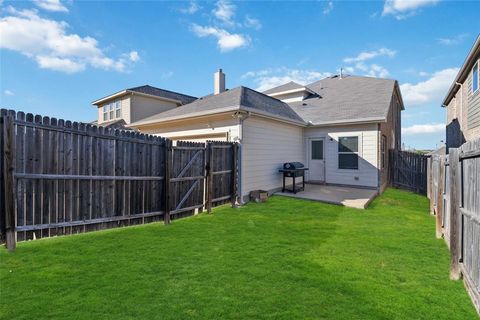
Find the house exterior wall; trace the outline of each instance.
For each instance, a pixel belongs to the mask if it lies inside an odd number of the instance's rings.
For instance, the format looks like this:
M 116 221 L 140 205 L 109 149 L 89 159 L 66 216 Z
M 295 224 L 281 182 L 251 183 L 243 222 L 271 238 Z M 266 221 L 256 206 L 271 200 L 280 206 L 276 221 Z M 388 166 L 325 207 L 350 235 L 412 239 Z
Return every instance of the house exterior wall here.
M 289 93 L 280 95 L 276 95 L 273 97 L 286 103 L 288 103 L 298 101 L 302 101 L 305 99 L 306 95 L 304 92 L 296 92 L 292 93 Z
M 455 95 L 446 107 L 447 126 L 446 139 L 447 148 L 454 148 L 458 147 L 467 141 L 471 141 L 480 137 L 480 89 L 474 93 L 472 92 L 473 68 L 470 69 L 467 77 Z M 478 62 L 479 57 L 477 57 Z
M 241 184 L 242 196 L 248 200 L 249 191 L 260 189 L 270 191 L 275 191 L 282 187 L 282 175 L 277 171 L 283 167 L 283 163 L 293 161 L 305 162 L 305 156 L 303 132 L 302 127 L 281 122 L 258 117 L 252 116 L 243 121 L 242 130 L 241 165 Z
M 122 97 L 110 100 L 111 101 L 106 102 L 98 107 L 98 123 L 101 124 L 105 122 L 109 122 L 113 120 L 117 120 L 119 118 L 103 120 L 103 106 L 116 101 L 121 101 L 121 118 L 128 124 L 176 107 L 178 107 L 176 103 L 154 98 L 150 98 L 145 96 L 127 94 Z
M 227 114 L 200 118 L 183 120 L 167 123 L 160 123 L 156 124 L 139 126 L 138 128 L 141 132 L 149 134 L 154 134 L 174 140 L 186 140 L 199 142 L 203 142 L 207 140 L 220 140 L 231 141 L 238 140 L 239 136 L 239 124 L 238 120 L 233 118 L 231 114 Z
M 378 147 L 378 158 L 379 178 L 380 192 L 383 192 L 388 185 L 389 181 L 389 174 L 390 170 L 388 150 L 393 149 L 401 150 L 401 106 L 396 92 L 392 97 L 392 99 L 387 117 L 386 122 L 379 124 Z M 382 163 L 382 136 L 384 136 L 386 140 L 385 160 L 385 164 Z
M 127 124 L 135 122 L 154 115 L 171 109 L 177 107 L 176 103 L 148 97 L 135 94 L 131 96 L 131 112 L 129 121 L 125 120 Z
M 379 136 L 378 124 L 374 123 L 372 124 L 364 124 L 340 126 L 324 127 L 306 128 L 304 132 L 305 140 L 303 145 L 307 145 L 308 139 L 313 138 L 324 138 L 325 178 L 325 182 L 331 184 L 335 184 L 378 188 L 379 184 L 378 160 Z M 358 136 L 359 150 L 358 149 L 359 161 L 358 170 L 342 169 L 338 169 L 338 139 L 345 136 Z
M 476 92 L 472 92 L 473 71 L 471 69 L 466 81 L 467 86 L 464 88 L 466 92 L 466 97 L 465 102 L 467 102 L 466 112 L 467 116 L 465 120 L 467 129 L 464 135 L 466 141 L 471 141 L 476 138 L 480 137 L 480 88 Z M 477 62 L 480 66 L 480 57 L 477 57 Z
M 116 119 L 109 119 L 106 121 L 103 120 L 103 106 L 107 104 L 109 104 L 115 101 L 120 101 L 121 103 L 121 117 L 126 123 L 130 123 L 130 116 L 131 96 L 127 95 L 117 99 L 115 99 L 103 104 L 98 107 L 98 124 L 101 124 L 105 122 L 108 122 Z

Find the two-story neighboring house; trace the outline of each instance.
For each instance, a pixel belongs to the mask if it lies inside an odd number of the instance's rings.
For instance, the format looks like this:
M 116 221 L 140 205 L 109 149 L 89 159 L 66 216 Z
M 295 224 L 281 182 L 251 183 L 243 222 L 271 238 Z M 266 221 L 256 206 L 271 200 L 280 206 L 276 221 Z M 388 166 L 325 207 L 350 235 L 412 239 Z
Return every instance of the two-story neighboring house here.
M 460 146 L 464 143 L 480 137 L 480 41 L 480 36 L 478 36 L 474 44 L 446 96 L 441 106 L 446 107 L 447 114 L 446 143 L 448 153 L 448 148 L 455 148 Z
M 191 96 L 167 90 L 145 85 L 120 91 L 92 102 L 92 105 L 98 108 L 98 117 L 97 124 L 104 126 L 120 126 L 129 124 L 159 113 L 166 111 L 191 102 L 198 98 Z

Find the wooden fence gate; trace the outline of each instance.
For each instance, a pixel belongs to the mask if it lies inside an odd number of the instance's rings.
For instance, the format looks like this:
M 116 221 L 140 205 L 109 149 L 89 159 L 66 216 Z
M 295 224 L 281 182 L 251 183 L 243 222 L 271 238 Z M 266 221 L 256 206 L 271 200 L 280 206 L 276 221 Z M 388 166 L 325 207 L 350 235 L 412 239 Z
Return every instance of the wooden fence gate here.
M 395 187 L 406 189 L 421 194 L 427 194 L 427 156 L 412 152 L 396 150 L 389 150 L 390 164 L 390 178 L 391 184 Z
M 238 168 L 236 143 L 210 141 L 203 143 L 177 141 L 174 147 L 171 140 L 155 136 L 57 119 L 1 109 L 0 115 L 0 241 L 5 241 L 10 249 L 14 248 L 16 241 L 76 233 L 163 220 L 167 223 L 174 219 L 190 215 L 205 208 L 210 212 L 212 207 L 231 200 L 233 206 L 237 199 L 237 180 Z

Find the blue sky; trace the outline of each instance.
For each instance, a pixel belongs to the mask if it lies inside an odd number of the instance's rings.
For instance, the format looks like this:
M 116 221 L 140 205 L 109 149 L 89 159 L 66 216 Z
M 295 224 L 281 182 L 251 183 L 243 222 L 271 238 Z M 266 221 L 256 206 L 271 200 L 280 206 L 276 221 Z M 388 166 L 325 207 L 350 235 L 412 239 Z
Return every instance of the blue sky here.
M 433 148 L 444 136 L 445 111 L 439 105 L 480 30 L 479 18 L 480 2 L 423 0 L 281 2 L 277 1 L 260 2 L 198 1 L 175 2 L 38 0 L 32 2 L 0 1 L 0 59 L 1 65 L 0 106 L 39 114 L 80 121 L 90 121 L 96 119 L 96 111 L 90 104 L 93 100 L 126 88 L 146 84 L 197 96 L 208 94 L 213 90 L 212 73 L 222 67 L 227 76 L 227 88 L 243 85 L 256 89 L 265 89 L 291 80 L 308 83 L 338 72 L 341 67 L 348 73 L 397 79 L 400 83 L 406 108 L 402 115 L 403 139 L 406 145 L 417 148 Z

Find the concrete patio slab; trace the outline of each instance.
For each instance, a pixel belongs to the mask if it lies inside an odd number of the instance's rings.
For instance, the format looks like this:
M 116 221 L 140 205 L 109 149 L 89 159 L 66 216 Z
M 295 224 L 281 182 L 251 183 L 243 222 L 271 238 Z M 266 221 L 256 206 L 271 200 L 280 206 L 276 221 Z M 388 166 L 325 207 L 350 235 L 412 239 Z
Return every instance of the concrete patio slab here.
M 288 192 L 277 192 L 275 195 L 285 196 L 297 198 L 317 201 L 340 205 L 362 209 L 366 208 L 370 202 L 374 199 L 377 194 L 377 190 L 359 188 L 327 185 L 307 184 L 306 183 L 304 191 L 300 191 L 295 194 Z

